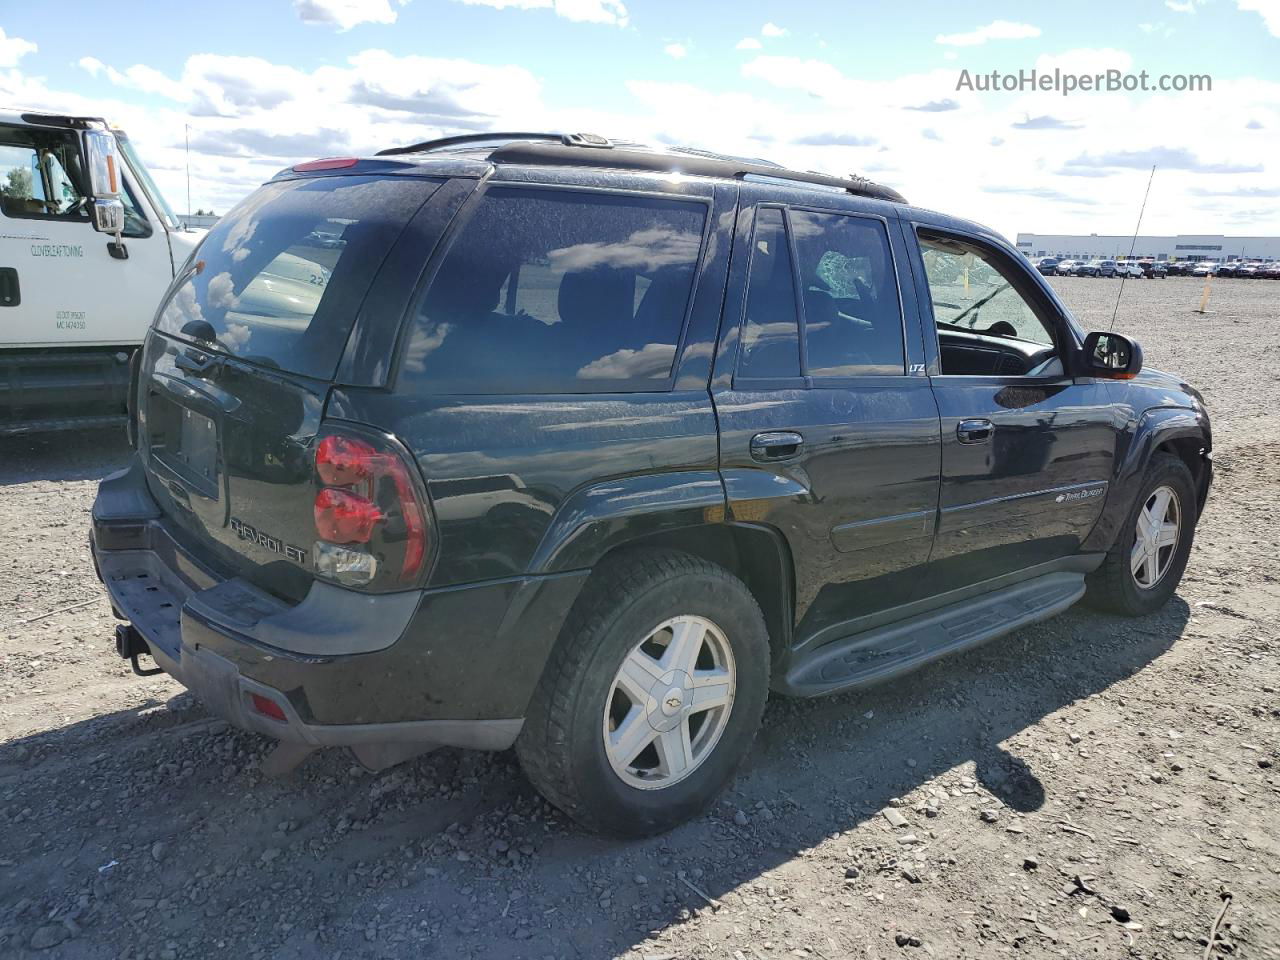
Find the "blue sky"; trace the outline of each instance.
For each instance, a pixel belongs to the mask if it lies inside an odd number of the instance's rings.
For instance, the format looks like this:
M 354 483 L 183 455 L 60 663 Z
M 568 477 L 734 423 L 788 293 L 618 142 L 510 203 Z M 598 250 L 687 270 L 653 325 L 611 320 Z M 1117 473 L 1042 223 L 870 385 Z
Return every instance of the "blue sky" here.
M 191 126 L 192 205 L 225 209 L 277 169 L 310 156 L 367 151 L 432 135 L 479 129 L 570 129 L 747 153 L 832 172 L 861 172 L 894 185 L 914 201 L 984 221 L 1003 231 L 1130 231 L 1151 162 L 1159 167 L 1145 229 L 1187 232 L 1280 233 L 1280 0 L 1132 0 L 1126 4 L 778 3 L 703 3 L 631 0 L 231 0 L 203 7 L 149 1 L 120 4 L 108 19 L 98 5 L 63 3 L 56 24 L 32 4 L 0 13 L 0 104 L 98 113 L 129 130 L 175 208 L 186 207 L 184 127 Z M 1211 75 L 1212 92 L 1158 93 L 957 92 L 959 75 L 1055 68 L 1090 74 L 1104 70 Z

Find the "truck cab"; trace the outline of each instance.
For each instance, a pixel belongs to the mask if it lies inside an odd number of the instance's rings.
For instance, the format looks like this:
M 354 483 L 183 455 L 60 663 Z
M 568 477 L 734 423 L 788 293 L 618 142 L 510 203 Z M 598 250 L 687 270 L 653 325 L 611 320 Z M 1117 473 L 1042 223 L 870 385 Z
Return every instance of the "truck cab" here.
M 164 200 L 125 133 L 97 118 L 0 111 L 0 436 L 65 429 L 125 425 L 131 362 L 143 339 L 162 293 L 204 233 L 185 230 Z

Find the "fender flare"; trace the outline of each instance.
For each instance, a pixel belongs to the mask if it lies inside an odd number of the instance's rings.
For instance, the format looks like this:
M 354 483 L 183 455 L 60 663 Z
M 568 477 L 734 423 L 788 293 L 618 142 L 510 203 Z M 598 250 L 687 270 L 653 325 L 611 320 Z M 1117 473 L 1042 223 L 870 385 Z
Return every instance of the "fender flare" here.
M 1206 451 L 1209 447 L 1211 437 L 1207 416 L 1204 411 L 1189 407 L 1170 407 L 1152 407 L 1140 415 L 1130 433 L 1128 443 L 1119 445 L 1106 503 L 1099 519 L 1081 547 L 1084 552 L 1105 552 L 1111 548 L 1130 509 L 1151 458 L 1157 449 L 1169 441 L 1189 439 L 1197 440 Z
M 578 489 L 561 504 L 528 565 L 530 575 L 588 569 L 609 551 L 627 542 L 668 530 L 725 522 L 725 492 L 719 473 L 713 469 L 632 476 L 605 481 Z

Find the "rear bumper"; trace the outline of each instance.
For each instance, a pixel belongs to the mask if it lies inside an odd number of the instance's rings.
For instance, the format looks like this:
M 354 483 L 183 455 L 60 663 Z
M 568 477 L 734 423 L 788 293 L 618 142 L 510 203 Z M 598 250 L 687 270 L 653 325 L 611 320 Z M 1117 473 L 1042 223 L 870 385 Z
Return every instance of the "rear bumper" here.
M 406 743 L 503 750 L 515 741 L 531 694 L 586 573 L 519 579 L 446 589 L 367 595 L 316 581 L 304 601 L 293 607 L 239 577 L 221 578 L 175 539 L 147 491 L 141 459 L 135 458 L 130 467 L 103 480 L 93 510 L 91 545 L 96 567 L 118 615 L 133 624 L 157 663 L 231 724 L 285 741 L 312 746 Z M 268 716 L 254 706 L 255 694 L 278 706 L 285 719 Z

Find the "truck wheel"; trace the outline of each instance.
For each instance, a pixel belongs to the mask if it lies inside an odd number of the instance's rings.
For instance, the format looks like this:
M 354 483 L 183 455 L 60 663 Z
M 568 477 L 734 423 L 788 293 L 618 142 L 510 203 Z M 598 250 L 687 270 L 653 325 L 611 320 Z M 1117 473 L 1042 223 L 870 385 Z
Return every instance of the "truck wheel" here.
M 1086 600 L 1095 607 L 1128 616 L 1142 616 L 1155 611 L 1165 604 L 1179 585 L 1187 563 L 1195 530 L 1197 504 L 1192 476 L 1186 464 L 1174 455 L 1159 453 L 1152 458 L 1131 511 L 1104 562 L 1088 579 Z
M 548 800 L 588 829 L 623 837 L 641 837 L 666 831 L 704 811 L 734 774 L 751 747 L 768 693 L 770 647 L 762 613 L 746 586 L 722 568 L 687 554 L 646 553 L 598 570 L 568 620 L 535 692 L 516 749 L 526 775 Z

